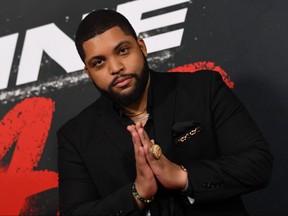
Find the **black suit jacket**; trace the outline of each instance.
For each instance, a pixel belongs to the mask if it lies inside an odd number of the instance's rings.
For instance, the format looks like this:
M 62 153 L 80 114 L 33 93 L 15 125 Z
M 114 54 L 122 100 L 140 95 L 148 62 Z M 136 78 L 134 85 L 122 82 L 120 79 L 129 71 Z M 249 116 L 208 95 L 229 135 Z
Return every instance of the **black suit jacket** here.
M 239 195 L 267 186 L 271 173 L 272 158 L 268 145 L 244 107 L 222 80 L 220 74 L 210 71 L 201 71 L 194 73 L 163 73 L 151 72 L 152 99 L 154 131 L 154 140 L 161 146 L 164 153 L 171 161 L 185 166 L 189 173 L 190 190 L 184 194 L 177 191 L 169 191 L 160 187 L 154 201 L 149 208 L 152 215 L 245 215 L 246 213 Z M 136 177 L 134 152 L 130 134 L 115 111 L 111 102 L 102 95 L 98 100 L 67 123 L 58 131 L 59 153 L 59 190 L 60 210 L 61 214 L 90 215 L 140 215 L 144 212 L 137 209 L 132 193 L 131 186 Z M 193 197 L 196 201 L 192 205 L 188 202 L 187 196 Z M 194 129 L 198 131 L 193 134 Z

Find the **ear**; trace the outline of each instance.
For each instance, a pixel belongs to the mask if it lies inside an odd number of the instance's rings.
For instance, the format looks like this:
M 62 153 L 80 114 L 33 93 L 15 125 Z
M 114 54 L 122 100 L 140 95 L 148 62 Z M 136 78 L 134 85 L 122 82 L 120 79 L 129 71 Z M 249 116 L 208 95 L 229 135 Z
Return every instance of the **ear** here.
M 141 50 L 145 57 L 146 55 L 147 57 L 147 50 L 146 45 L 143 39 L 141 38 L 140 37 L 137 41 L 138 44 Z
M 89 76 L 90 79 L 91 77 L 87 66 L 85 65 L 84 69 L 85 73 Z

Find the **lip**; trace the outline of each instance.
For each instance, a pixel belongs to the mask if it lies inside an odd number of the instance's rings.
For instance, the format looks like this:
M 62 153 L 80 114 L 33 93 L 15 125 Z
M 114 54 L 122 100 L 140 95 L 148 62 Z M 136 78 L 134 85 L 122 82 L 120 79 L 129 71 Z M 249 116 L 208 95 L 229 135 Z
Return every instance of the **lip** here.
M 122 77 L 118 79 L 114 82 L 113 86 L 120 88 L 122 88 L 129 84 L 132 79 L 132 77 L 130 76 L 126 76 L 128 77 Z

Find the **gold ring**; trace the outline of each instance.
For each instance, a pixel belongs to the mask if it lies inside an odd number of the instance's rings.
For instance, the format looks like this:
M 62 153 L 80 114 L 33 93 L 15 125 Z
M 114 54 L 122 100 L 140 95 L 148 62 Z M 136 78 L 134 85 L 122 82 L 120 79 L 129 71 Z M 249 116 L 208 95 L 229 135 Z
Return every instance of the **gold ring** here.
M 153 144 L 151 148 L 150 147 L 150 152 L 152 155 L 156 160 L 160 159 L 161 155 L 162 155 L 162 151 L 160 146 L 156 144 Z

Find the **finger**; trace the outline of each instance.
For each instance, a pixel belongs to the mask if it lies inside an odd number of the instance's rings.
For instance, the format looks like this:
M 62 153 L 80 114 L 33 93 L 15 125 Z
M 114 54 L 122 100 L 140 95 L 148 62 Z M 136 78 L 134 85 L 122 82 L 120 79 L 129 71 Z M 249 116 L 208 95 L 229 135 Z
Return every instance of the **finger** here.
M 149 165 L 153 165 L 152 164 L 155 160 L 155 159 L 151 153 L 150 150 L 151 147 L 150 147 L 147 145 L 144 146 L 144 150 L 146 158 L 146 159 Z
M 138 132 L 137 133 L 136 129 L 134 125 L 129 125 L 127 128 L 127 129 L 130 133 L 132 138 L 132 141 L 134 145 L 134 149 L 135 157 L 138 157 L 138 151 L 139 147 L 143 146 L 142 145 Z
M 135 125 L 129 125 L 128 124 L 127 129 L 130 133 L 135 129 Z
M 167 160 L 164 154 L 162 152 L 160 158 L 156 159 L 151 152 L 151 147 L 147 146 L 144 146 L 145 156 L 146 154 L 146 159 L 148 163 L 151 167 L 154 166 L 162 167 L 162 166 Z M 154 140 L 151 140 L 151 144 L 152 143 L 156 145 Z
M 137 131 L 138 133 L 143 146 L 146 145 L 148 145 L 148 147 L 151 147 L 153 144 L 150 139 L 148 135 L 144 129 L 145 128 L 140 128 L 137 130 L 137 127 L 136 129 Z
M 143 147 L 144 147 L 145 156 L 149 164 L 156 160 L 155 159 L 151 153 L 150 154 L 150 149 L 155 143 L 154 139 L 150 139 L 148 135 L 144 129 L 141 124 L 137 124 L 136 123 L 135 128 L 137 131 Z
M 139 140 L 140 142 L 140 138 L 135 126 L 136 125 L 130 125 L 126 127 L 128 128 L 127 129 L 130 133 L 133 140 L 138 141 Z
M 135 126 L 137 129 L 142 127 L 142 126 L 141 122 L 137 122 L 136 121 Z
M 144 149 L 141 145 L 138 149 L 138 158 L 136 158 L 136 161 L 137 165 L 140 169 L 148 165 L 146 159 Z
M 142 122 L 137 122 L 135 125 L 136 130 L 138 133 L 142 142 L 147 142 L 147 140 L 149 145 L 153 145 L 153 143 L 151 143 L 151 141 L 147 133 L 141 123 Z
M 135 126 L 133 129 L 133 134 L 136 131 L 138 135 L 137 137 L 137 141 L 140 141 L 143 148 L 143 153 L 145 158 L 145 162 L 147 163 L 148 166 L 148 162 L 147 160 L 153 161 L 154 159 L 154 158 L 150 152 L 150 149 L 154 142 L 154 140 L 150 140 L 146 132 L 142 126 L 141 123 L 137 123 L 133 126 Z

